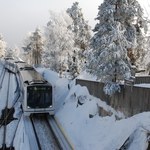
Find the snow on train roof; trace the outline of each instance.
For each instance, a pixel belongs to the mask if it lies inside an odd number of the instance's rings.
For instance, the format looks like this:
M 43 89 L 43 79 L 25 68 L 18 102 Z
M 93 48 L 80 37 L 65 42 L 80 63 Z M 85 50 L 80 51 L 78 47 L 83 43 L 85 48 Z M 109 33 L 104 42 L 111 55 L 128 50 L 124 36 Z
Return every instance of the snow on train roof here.
M 34 69 L 30 70 L 26 70 L 22 69 L 23 70 L 20 70 L 21 75 L 23 79 L 23 83 L 24 82 L 28 81 L 28 83 L 32 82 L 30 83 L 36 83 L 34 82 L 39 83 L 43 83 L 47 81 Z

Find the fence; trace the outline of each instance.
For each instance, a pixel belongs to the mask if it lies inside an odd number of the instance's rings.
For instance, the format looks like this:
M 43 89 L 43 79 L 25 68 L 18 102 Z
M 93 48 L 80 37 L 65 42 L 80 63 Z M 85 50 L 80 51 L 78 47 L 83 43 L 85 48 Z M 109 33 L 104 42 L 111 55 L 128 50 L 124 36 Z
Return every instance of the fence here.
M 135 84 L 145 83 L 149 83 L 150 85 L 150 75 L 146 76 L 137 76 L 135 79 Z
M 134 86 L 130 86 L 126 85 L 127 86 L 121 85 L 121 90 L 120 94 L 119 92 L 116 93 L 112 96 L 111 97 L 107 95 L 103 92 L 104 83 L 92 81 L 77 79 L 76 82 L 76 84 L 80 84 L 82 86 L 86 86 L 88 89 L 90 94 L 101 99 L 101 100 L 106 101 L 106 103 L 114 108 L 119 111 L 123 112 L 127 117 L 146 111 L 150 111 L 150 88 Z

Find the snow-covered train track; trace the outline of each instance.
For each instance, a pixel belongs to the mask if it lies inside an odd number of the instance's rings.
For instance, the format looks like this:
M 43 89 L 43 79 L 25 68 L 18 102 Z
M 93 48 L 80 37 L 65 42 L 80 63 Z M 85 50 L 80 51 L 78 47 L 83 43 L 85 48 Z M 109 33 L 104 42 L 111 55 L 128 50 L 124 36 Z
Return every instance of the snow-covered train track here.
M 29 139 L 30 149 L 31 150 L 61 150 L 72 150 L 71 146 L 70 145 L 60 129 L 55 121 L 54 117 L 53 117 L 49 115 L 43 115 L 37 116 L 39 115 L 34 115 L 30 117 L 24 116 L 25 125 L 25 129 Z
M 7 80 L 8 87 L 7 85 L 8 89 L 7 87 L 6 98 L 5 105 L 5 109 L 2 110 L 1 123 L 0 127 L 4 126 L 3 127 L 3 134 L 2 145 L 2 149 L 6 149 L 6 134 L 8 119 L 9 115 L 8 112 L 9 114 L 8 103 L 9 99 L 8 101 L 10 89 L 10 72 L 8 75 L 8 82 Z
M 17 72 L 16 73 L 12 73 L 10 69 L 9 71 L 7 67 L 6 69 L 5 63 L 4 66 L 1 72 L 1 87 L 0 91 L 1 95 L 0 108 L 0 150 L 10 149 L 14 149 L 13 145 L 15 136 L 21 116 L 21 114 L 14 118 L 15 109 L 15 105 L 17 101 L 21 96 L 18 89 Z M 16 78 L 16 80 L 13 79 Z
M 39 148 L 39 150 L 41 149 L 42 150 L 60 150 L 60 146 L 51 128 L 47 119 L 47 115 L 43 114 L 45 115 L 35 115 L 30 117 L 35 135 L 37 142 L 37 144 Z
M 2 85 L 6 71 L 5 68 L 4 64 L 2 67 L 0 78 L 0 90 L 2 87 Z
M 60 128 L 55 119 L 53 116 L 47 116 L 48 120 L 49 123 L 55 135 L 55 136 L 57 139 L 62 150 L 72 150 L 73 148 L 72 149 L 71 142 L 70 144 L 68 140 Z

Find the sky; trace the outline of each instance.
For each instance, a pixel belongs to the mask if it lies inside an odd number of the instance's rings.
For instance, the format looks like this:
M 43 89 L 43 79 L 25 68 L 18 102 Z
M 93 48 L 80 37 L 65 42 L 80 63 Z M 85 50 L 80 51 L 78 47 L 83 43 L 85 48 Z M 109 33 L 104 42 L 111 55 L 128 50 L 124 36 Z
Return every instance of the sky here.
M 49 19 L 49 10 L 55 11 L 56 12 L 60 12 L 67 9 L 68 8 L 70 8 L 75 0 L 0 0 L 0 32 L 3 36 L 5 41 L 7 42 L 8 47 L 14 48 L 15 45 L 21 46 L 25 37 L 28 32 L 30 32 L 34 31 L 36 27 L 41 27 L 45 26 Z M 98 10 L 98 6 L 104 1 L 102 0 L 87 0 L 89 1 L 83 0 L 77 0 L 79 3 L 80 8 L 82 8 L 82 11 L 84 15 L 84 18 L 89 21 L 89 25 L 93 28 L 96 23 L 97 22 L 93 19 L 97 17 Z M 144 6 L 145 7 L 150 7 L 149 1 L 147 0 L 139 0 Z
M 8 46 L 13 47 L 18 44 L 21 45 L 27 33 L 31 31 L 31 32 L 35 30 L 35 28 L 40 26 L 45 26 L 46 24 L 49 20 L 49 10 L 55 11 L 56 12 L 60 12 L 67 9 L 68 8 L 70 8 L 75 0 L 10 0 L 0 0 L 0 32 L 3 36 L 5 41 L 7 42 Z M 79 0 L 79 5 L 82 9 L 86 20 L 89 20 L 89 22 L 93 27 L 94 25 L 94 18 L 96 17 L 99 4 L 100 6 L 100 0 L 95 0 L 94 4 L 92 0 L 84 1 L 86 0 Z

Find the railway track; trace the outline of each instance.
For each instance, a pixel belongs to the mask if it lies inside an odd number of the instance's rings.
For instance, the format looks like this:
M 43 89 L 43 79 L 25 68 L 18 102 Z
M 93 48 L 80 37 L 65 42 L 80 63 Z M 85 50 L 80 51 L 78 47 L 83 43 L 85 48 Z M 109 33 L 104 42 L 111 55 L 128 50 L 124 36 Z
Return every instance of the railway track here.
M 30 118 L 33 126 L 33 128 L 36 138 L 39 149 L 40 150 L 60 150 L 60 146 L 57 139 L 56 138 L 53 131 L 52 130 L 50 125 L 49 124 L 47 117 L 47 115 L 43 114 L 45 115 L 39 115 L 41 116 L 36 115 L 32 115 Z
M 17 80 L 17 71 L 16 73 L 12 72 L 4 65 L 0 79 L 1 86 L 0 93 L 2 93 L 1 99 L 0 112 L 1 112 L 0 116 L 0 150 L 6 150 L 10 149 L 13 150 L 14 148 L 14 146 L 13 145 L 15 136 L 18 126 L 21 116 L 21 114 L 15 117 L 14 119 L 15 107 L 16 103 L 21 97 L 21 96 L 18 86 L 19 86 Z M 13 79 L 16 78 L 16 80 Z M 13 82 L 15 81 L 16 83 Z M 14 69 L 13 67 L 12 69 Z M 3 84 L 3 88 L 2 86 Z
M 14 116 L 14 114 L 17 109 L 18 112 L 18 108 L 16 108 L 17 102 L 21 100 L 22 98 L 22 84 L 20 80 L 20 76 L 19 72 L 15 69 L 15 65 L 10 64 L 9 68 L 9 63 L 5 63 L 1 71 L 0 80 L 0 95 L 2 92 L 2 101 L 0 101 L 0 150 L 15 150 L 14 144 L 14 140 L 16 135 L 16 133 L 21 117 L 23 117 L 25 128 L 26 134 L 27 132 L 30 148 L 28 149 L 35 150 L 64 150 L 68 150 L 72 149 L 71 147 L 62 133 L 54 119 L 54 118 L 49 115 L 41 115 L 39 116 L 35 115 L 31 115 L 31 117 L 27 117 L 22 115 L 22 113 L 20 113 Z
M 9 72 L 8 81 L 8 87 L 7 91 L 6 104 L 5 108 L 3 112 L 3 120 L 1 124 L 2 126 L 3 124 L 3 141 L 2 145 L 3 149 L 6 149 L 6 131 L 7 127 L 5 126 L 7 126 L 8 118 L 8 110 L 9 112 L 8 107 L 8 101 L 10 89 L 10 74 Z
M 67 138 L 62 131 L 56 121 L 54 117 L 55 116 L 47 116 L 48 120 L 49 123 L 54 133 L 56 138 L 57 138 L 59 144 L 62 150 L 73 150 L 73 147 L 72 147 L 70 142 L 69 142 Z
M 65 137 L 55 121 L 54 117 L 53 117 L 49 115 L 39 115 L 41 116 L 35 115 L 31 115 L 30 117 L 24 116 L 25 124 L 25 129 L 27 133 L 29 139 L 30 145 L 30 149 L 33 150 L 72 150 L 72 148 Z
M 1 73 L 0 78 L 0 90 L 2 88 L 2 84 L 4 79 L 5 73 L 6 69 L 5 71 L 5 66 L 3 64 Z

